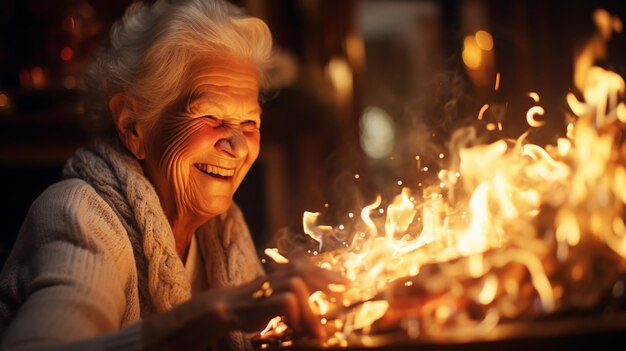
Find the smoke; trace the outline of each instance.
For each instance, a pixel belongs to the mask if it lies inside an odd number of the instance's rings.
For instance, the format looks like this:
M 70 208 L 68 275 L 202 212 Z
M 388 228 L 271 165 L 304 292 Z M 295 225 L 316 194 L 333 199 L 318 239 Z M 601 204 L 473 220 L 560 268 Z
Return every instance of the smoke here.
M 326 201 L 316 208 L 306 209 L 320 213 L 317 224 L 329 225 L 334 228 L 343 227 L 343 233 L 337 232 L 338 236 L 350 241 L 350 233 L 358 221 L 360 209 L 373 202 L 377 195 L 382 196 L 382 209 L 405 187 L 409 187 L 419 197 L 423 189 L 436 182 L 438 169 L 451 168 L 450 162 L 458 162 L 457 155 L 449 150 L 459 150 L 459 138 L 451 139 L 455 131 L 463 130 L 476 123 L 476 114 L 480 107 L 474 100 L 468 90 L 469 85 L 464 74 L 449 69 L 434 74 L 418 88 L 412 99 L 402 102 L 403 107 L 399 108 L 400 113 L 394 118 L 397 127 L 393 152 L 388 158 L 378 160 L 367 159 L 355 144 L 342 144 L 327 157 L 323 164 L 324 172 L 331 175 L 323 192 Z M 320 244 L 302 232 L 302 226 L 292 226 L 279 229 L 268 242 L 269 246 L 277 247 L 285 255 L 297 255 L 314 252 Z M 480 138 L 476 132 L 456 132 L 465 136 L 464 145 L 468 146 Z M 340 242 L 329 242 L 324 245 L 326 250 L 341 246 Z

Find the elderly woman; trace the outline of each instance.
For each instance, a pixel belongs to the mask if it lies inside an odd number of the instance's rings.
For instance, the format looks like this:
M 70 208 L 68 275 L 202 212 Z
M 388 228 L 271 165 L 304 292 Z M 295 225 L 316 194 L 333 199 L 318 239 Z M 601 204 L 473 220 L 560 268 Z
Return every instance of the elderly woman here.
M 200 349 L 250 349 L 246 332 L 260 331 L 273 316 L 282 315 L 293 329 L 314 337 L 322 337 L 322 327 L 306 301 L 310 293 L 340 279 L 327 271 L 305 264 L 285 264 L 265 276 L 241 212 L 233 202 L 233 194 L 259 154 L 261 114 L 258 98 L 272 46 L 270 32 L 262 20 L 244 16 L 238 8 L 220 0 L 158 1 L 152 5 L 134 3 L 110 32 L 110 43 L 101 51 L 87 74 L 88 110 L 100 132 L 92 142 L 77 151 L 63 169 L 63 180 L 45 190 L 31 206 L 12 252 L 1 273 L 0 327 L 4 349 Z

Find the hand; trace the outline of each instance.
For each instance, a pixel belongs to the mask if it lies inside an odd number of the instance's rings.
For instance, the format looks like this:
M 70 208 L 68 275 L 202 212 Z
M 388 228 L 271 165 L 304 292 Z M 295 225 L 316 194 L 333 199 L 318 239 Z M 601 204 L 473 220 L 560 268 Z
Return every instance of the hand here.
M 288 325 L 295 331 L 321 340 L 325 338 L 324 329 L 320 322 L 320 318 L 311 310 L 308 301 L 309 296 L 314 292 L 320 290 L 330 296 L 337 295 L 328 288 L 328 284 L 348 284 L 348 280 L 336 273 L 320 268 L 301 260 L 297 260 L 289 263 L 276 265 L 271 273 L 242 286 L 236 288 L 224 289 L 222 296 L 222 312 L 225 320 L 230 328 L 249 332 L 262 330 L 274 316 L 284 316 Z

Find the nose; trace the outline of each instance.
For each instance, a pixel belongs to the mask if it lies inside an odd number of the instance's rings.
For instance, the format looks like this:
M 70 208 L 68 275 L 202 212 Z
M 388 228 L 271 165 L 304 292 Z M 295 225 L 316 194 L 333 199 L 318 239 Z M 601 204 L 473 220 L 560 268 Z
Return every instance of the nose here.
M 216 149 L 221 152 L 223 152 L 234 158 L 238 159 L 245 158 L 248 153 L 248 146 L 246 142 L 245 138 L 243 134 L 240 130 L 230 130 L 228 134 L 221 138 L 216 142 Z

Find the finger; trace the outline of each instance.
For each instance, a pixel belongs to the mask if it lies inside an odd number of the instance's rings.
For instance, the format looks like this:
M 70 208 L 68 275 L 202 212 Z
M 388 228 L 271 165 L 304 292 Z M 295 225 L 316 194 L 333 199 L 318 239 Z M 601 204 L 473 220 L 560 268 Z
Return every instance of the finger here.
M 251 295 L 243 295 L 231 296 L 231 303 L 228 309 L 231 313 L 230 320 L 232 320 L 234 328 L 247 332 L 257 332 L 262 330 L 267 327 L 270 321 L 277 316 L 282 316 L 289 321 L 288 326 L 295 331 L 301 332 L 303 328 L 301 322 L 300 311 L 295 293 L 288 291 L 273 294 L 267 296 L 255 297 Z
M 319 317 L 313 311 L 309 303 L 309 297 L 311 292 L 303 279 L 298 276 L 294 276 L 286 281 L 287 288 L 296 295 L 300 312 L 303 327 L 307 333 L 321 340 L 325 339 L 325 333 Z
M 312 291 L 320 290 L 326 292 L 324 293 L 332 294 L 337 291 L 333 289 L 329 288 L 329 284 L 340 285 L 347 287 L 351 284 L 350 280 L 339 273 L 325 269 L 309 264 L 295 262 L 291 268 L 292 272 L 303 278 Z
M 292 294 L 296 297 L 297 307 L 299 311 L 299 316 L 301 320 L 299 322 L 302 326 L 302 331 L 312 336 L 323 340 L 325 337 L 324 329 L 321 323 L 320 317 L 311 309 L 311 305 L 309 303 L 309 296 L 311 296 L 311 291 L 303 278 L 297 275 L 293 275 L 288 277 L 283 277 L 273 280 L 273 290 L 275 294 Z
M 284 270 L 288 263 L 280 263 L 275 261 L 270 258 L 262 260 L 263 269 L 268 273 L 266 274 L 270 274 L 277 271 Z
M 301 316 L 301 312 L 297 295 L 292 291 L 285 291 L 273 295 L 265 299 L 258 301 L 257 311 L 267 316 L 267 322 L 276 315 L 284 316 L 286 324 L 292 329 L 297 332 L 303 332 L 304 329 Z
M 279 269 L 289 263 L 289 260 L 280 253 L 278 249 L 268 248 L 264 251 L 265 258 L 262 261 L 264 269 L 269 273 L 273 272 L 274 270 Z
M 307 280 L 309 280 L 313 283 L 322 284 L 326 285 L 330 283 L 347 285 L 351 283 L 350 280 L 338 272 L 323 268 L 318 266 L 312 262 L 302 259 L 283 264 L 276 267 L 275 273 L 283 275 L 290 275 L 297 274 Z

